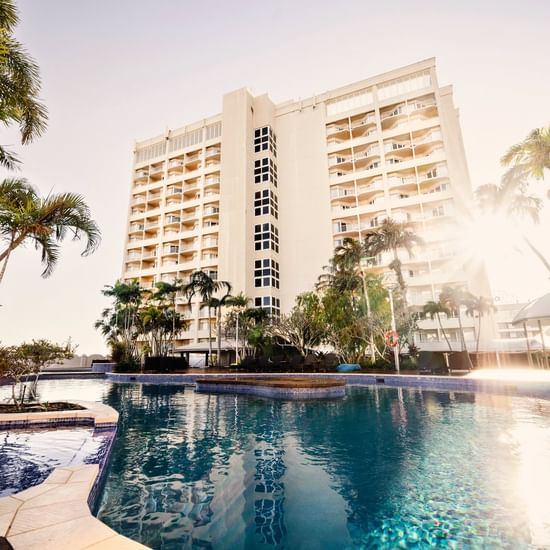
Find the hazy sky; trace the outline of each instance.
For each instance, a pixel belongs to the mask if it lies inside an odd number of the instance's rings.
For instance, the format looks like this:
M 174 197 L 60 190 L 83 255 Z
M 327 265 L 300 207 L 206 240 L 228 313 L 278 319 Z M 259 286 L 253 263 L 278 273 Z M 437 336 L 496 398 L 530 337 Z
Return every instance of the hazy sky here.
M 18 146 L 16 132 L 2 130 L 1 143 L 14 145 L 24 163 L 22 174 L 43 191 L 74 191 L 83 193 L 103 231 L 103 244 L 90 258 L 80 258 L 81 245 L 66 244 L 54 275 L 41 280 L 40 256 L 32 247 L 14 253 L 0 290 L 0 341 L 16 344 L 24 339 L 44 337 L 62 341 L 70 335 L 81 353 L 104 352 L 103 340 L 91 326 L 107 303 L 99 291 L 120 277 L 129 190 L 133 142 L 220 112 L 222 93 L 247 85 L 255 93 L 268 92 L 276 102 L 305 97 L 435 55 L 440 84 L 454 84 L 455 102 L 460 109 L 465 144 L 473 185 L 498 180 L 500 154 L 534 128 L 550 122 L 550 4 L 547 0 L 373 1 L 243 1 L 191 2 L 180 0 L 20 0 L 21 22 L 16 34 L 40 64 L 43 82 L 43 97 L 51 114 L 47 134 L 28 147 Z M 524 288 L 525 298 L 547 282 L 537 265 L 528 258 L 508 258 L 507 264 L 525 266 L 525 279 L 521 281 L 504 263 L 500 280 Z M 535 239 L 544 246 L 543 228 L 538 229 Z

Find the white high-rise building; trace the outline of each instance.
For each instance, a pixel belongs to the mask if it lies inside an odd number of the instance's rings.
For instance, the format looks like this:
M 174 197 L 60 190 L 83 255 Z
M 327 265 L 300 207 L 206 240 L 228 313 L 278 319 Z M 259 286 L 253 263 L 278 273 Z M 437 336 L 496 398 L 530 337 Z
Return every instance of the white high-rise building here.
M 471 209 L 472 196 L 458 116 L 450 86 L 439 87 L 434 58 L 404 67 L 306 99 L 275 104 L 267 95 L 254 96 L 245 88 L 224 95 L 220 114 L 135 144 L 128 227 L 122 278 L 150 286 L 159 281 L 186 280 L 198 268 L 233 284 L 234 293 L 245 292 L 256 306 L 268 309 L 274 314 L 290 310 L 298 293 L 311 290 L 335 248 L 346 237 L 361 238 L 364 232 L 376 227 L 386 217 L 410 223 L 426 244 L 411 257 L 404 251 L 401 255 L 410 304 L 419 306 L 437 297 L 445 284 L 466 284 L 473 293 L 488 294 L 484 272 L 473 273 L 459 256 L 455 239 L 458 225 Z M 205 343 L 208 337 L 207 309 L 188 305 L 182 297 L 177 307 L 192 321 L 177 345 Z M 419 341 L 426 343 L 443 341 L 436 322 L 423 321 Z M 467 333 L 473 338 L 474 323 L 465 320 Z M 391 261 L 390 255 L 379 258 L 381 268 Z M 457 338 L 453 321 L 449 323 L 451 338 Z

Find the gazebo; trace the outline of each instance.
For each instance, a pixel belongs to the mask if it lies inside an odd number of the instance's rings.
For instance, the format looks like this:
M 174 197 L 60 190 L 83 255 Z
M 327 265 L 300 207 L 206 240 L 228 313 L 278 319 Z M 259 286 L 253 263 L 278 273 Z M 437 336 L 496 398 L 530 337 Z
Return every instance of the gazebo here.
M 543 329 L 543 323 L 546 324 L 550 323 L 550 293 L 548 293 L 532 301 L 522 308 L 516 315 L 512 322 L 515 326 L 522 323 L 527 343 L 528 359 L 530 367 L 532 365 L 532 361 L 527 328 L 527 323 L 532 322 L 537 322 L 541 341 L 543 359 L 545 368 L 549 368 L 549 364 Z

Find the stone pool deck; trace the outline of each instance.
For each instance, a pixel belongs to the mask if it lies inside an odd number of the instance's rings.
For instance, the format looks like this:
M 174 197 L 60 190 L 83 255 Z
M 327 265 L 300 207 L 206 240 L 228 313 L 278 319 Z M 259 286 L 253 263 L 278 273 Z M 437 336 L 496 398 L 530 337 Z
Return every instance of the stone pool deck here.
M 99 474 L 99 466 L 95 464 L 57 468 L 40 484 L 10 496 L 0 498 L 0 536 L 6 537 L 15 550 L 137 550 L 148 548 L 115 532 L 91 514 L 87 501 Z

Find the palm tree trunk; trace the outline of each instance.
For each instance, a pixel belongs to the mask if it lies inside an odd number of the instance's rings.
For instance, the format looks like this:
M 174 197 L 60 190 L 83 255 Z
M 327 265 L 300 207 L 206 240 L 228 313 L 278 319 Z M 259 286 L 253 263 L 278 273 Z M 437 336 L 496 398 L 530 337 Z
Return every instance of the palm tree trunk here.
M 476 359 L 479 353 L 480 334 L 481 326 L 481 313 L 479 313 L 478 316 L 478 328 L 476 342 Z
M 463 349 L 466 353 L 466 355 L 469 367 L 469 370 L 472 370 L 473 366 L 470 357 L 466 344 L 464 332 L 462 323 L 461 318 L 460 309 L 458 309 L 457 314 L 458 316 L 459 328 L 461 336 L 462 343 Z
M 363 289 L 367 310 L 367 320 L 369 324 L 369 345 L 370 349 L 371 361 L 374 365 L 376 358 L 374 348 L 374 340 L 371 325 L 370 327 L 371 314 L 371 310 L 370 301 L 368 293 L 368 286 L 366 282 L 365 274 L 361 270 L 361 277 L 363 285 Z
M 211 362 L 212 350 L 212 341 L 211 337 L 212 337 L 211 316 L 211 308 L 209 304 L 208 307 L 208 318 L 209 338 L 209 351 L 208 362 L 207 366 L 210 366 Z
M 2 268 L 0 272 L 0 283 L 1 283 L 5 274 L 6 269 L 9 258 L 14 248 L 15 234 L 16 233 L 12 232 L 10 240 L 9 245 L 5 252 L 0 259 L 0 261 L 4 261 Z
M 221 366 L 221 303 L 217 311 L 217 367 Z
M 444 327 L 443 327 L 439 313 L 436 313 L 436 314 L 441 331 L 449 348 L 450 353 L 451 352 L 453 351 L 449 340 L 446 334 Z
M 542 254 L 530 241 L 525 235 L 522 235 L 522 238 L 529 248 L 537 257 L 543 264 L 549 273 L 550 273 L 550 264 Z

